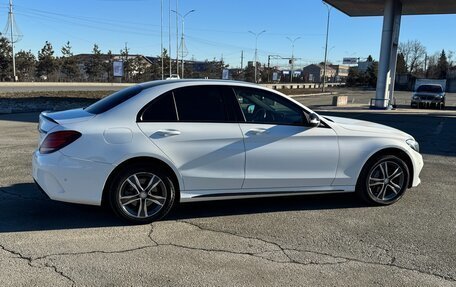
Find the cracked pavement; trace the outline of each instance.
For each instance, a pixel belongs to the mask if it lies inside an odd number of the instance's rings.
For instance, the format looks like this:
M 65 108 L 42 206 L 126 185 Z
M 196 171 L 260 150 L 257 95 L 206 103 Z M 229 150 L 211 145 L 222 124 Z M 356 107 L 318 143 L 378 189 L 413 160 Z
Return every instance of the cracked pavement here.
M 455 191 L 456 155 L 448 142 L 455 144 L 456 120 L 454 116 L 408 115 L 380 115 L 343 113 L 342 116 L 351 116 L 396 126 L 414 135 L 422 145 L 425 162 L 421 186 L 408 192 L 400 202 L 388 207 L 366 207 L 350 195 L 331 195 L 185 204 L 180 206 L 164 220 L 149 225 L 129 226 L 115 218 L 107 209 L 52 202 L 39 193 L 32 183 L 30 161 L 31 153 L 36 146 L 36 114 L 0 115 L 0 171 L 0 286 L 276 286 L 456 286 L 456 195 Z M 435 133 L 440 122 L 444 122 L 437 137 Z

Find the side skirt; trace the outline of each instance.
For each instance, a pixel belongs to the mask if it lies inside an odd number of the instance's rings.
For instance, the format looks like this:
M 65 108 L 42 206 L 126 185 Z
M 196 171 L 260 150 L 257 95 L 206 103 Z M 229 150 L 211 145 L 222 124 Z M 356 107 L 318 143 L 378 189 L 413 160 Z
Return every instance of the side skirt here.
M 344 193 L 351 193 L 355 191 L 353 186 L 353 189 L 342 189 L 326 190 L 304 191 L 298 191 L 292 192 L 288 191 L 278 192 L 272 192 L 268 191 L 262 192 L 233 192 L 221 193 L 213 192 L 215 193 L 195 194 L 191 194 L 182 192 L 180 202 L 192 202 L 209 201 L 220 200 L 241 199 L 254 198 L 271 197 L 288 196 L 311 195 L 327 194 Z

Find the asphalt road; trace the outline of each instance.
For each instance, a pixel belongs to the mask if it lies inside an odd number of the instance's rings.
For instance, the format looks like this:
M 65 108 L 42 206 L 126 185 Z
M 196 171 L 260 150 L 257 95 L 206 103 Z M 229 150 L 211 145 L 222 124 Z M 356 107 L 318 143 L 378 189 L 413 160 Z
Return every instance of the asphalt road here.
M 375 95 L 375 91 L 368 91 L 356 90 L 345 88 L 338 88 L 330 90 L 341 96 L 348 96 L 348 105 L 363 106 L 368 107 L 371 99 L 376 97 Z M 294 96 L 294 98 L 313 108 L 324 108 L 324 106 L 328 106 L 332 105 L 332 96 L 324 95 L 313 95 L 311 96 L 298 97 Z M 406 91 L 395 91 L 396 103 L 399 109 L 410 109 L 410 103 L 412 95 L 412 92 Z M 446 93 L 446 110 L 456 110 L 456 93 Z
M 165 220 L 150 225 L 126 226 L 106 209 L 53 202 L 41 195 L 32 183 L 30 161 L 32 152 L 37 145 L 36 114 L 0 115 L 0 286 L 456 286 L 456 115 L 454 111 L 413 114 L 394 111 L 384 113 L 331 111 L 332 114 L 371 120 L 400 128 L 414 135 L 421 144 L 425 165 L 421 175 L 422 183 L 418 188 L 409 191 L 400 202 L 388 207 L 366 207 L 352 195 L 332 195 L 186 204 L 179 207 Z

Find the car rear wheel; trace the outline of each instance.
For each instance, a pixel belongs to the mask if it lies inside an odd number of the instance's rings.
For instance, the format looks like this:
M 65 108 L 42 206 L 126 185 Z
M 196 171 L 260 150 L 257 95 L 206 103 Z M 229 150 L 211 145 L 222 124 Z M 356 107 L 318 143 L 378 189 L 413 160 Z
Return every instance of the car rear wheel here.
M 389 205 L 399 200 L 403 195 L 408 186 L 409 174 L 408 168 L 405 162 L 397 156 L 389 155 L 385 155 L 369 160 L 363 169 L 358 180 L 357 188 L 357 192 L 363 200 L 370 204 L 381 205 Z
M 175 196 L 176 193 L 173 182 L 170 176 L 160 170 L 144 165 L 145 166 L 131 166 L 123 169 L 118 175 L 111 186 L 109 199 L 111 207 L 116 214 L 122 218 L 132 223 L 140 224 L 153 222 L 162 218 L 169 213 L 174 204 Z

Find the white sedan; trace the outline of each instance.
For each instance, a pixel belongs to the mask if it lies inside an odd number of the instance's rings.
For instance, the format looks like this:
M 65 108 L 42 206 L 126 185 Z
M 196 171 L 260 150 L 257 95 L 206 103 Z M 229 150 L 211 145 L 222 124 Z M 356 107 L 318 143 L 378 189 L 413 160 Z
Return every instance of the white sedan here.
M 364 121 L 341 118 L 319 116 L 306 107 L 278 92 L 252 84 L 240 82 L 207 80 L 168 80 L 145 83 L 124 89 L 100 100 L 87 108 L 41 114 L 39 120 L 40 144 L 33 156 L 33 177 L 40 188 L 53 200 L 94 205 L 109 204 L 118 216 L 135 223 L 147 223 L 162 218 L 179 202 L 306 194 L 339 193 L 355 192 L 371 204 L 388 205 L 400 199 L 407 188 L 417 186 L 420 182 L 419 176 L 423 163 L 418 144 L 413 137 L 401 131 L 385 126 Z

